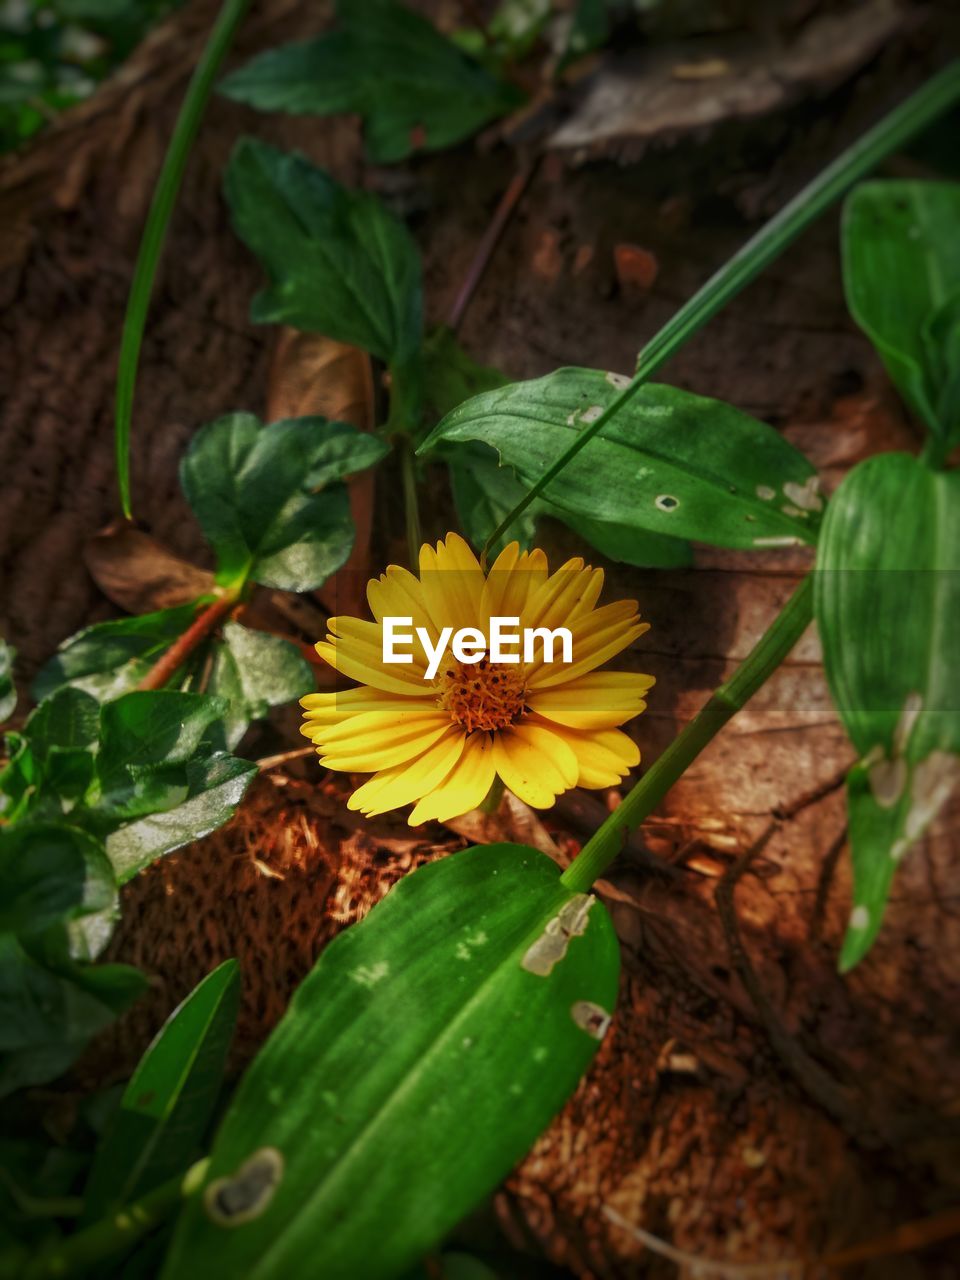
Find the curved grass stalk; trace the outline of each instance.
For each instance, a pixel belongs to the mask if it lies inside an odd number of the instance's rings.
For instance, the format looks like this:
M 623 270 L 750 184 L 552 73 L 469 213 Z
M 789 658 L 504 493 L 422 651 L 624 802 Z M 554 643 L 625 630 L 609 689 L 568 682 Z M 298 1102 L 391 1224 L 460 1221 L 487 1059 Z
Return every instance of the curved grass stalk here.
M 185 166 L 219 67 L 249 4 L 249 0 L 225 0 L 205 46 L 187 90 L 161 169 L 142 236 L 125 314 L 118 367 L 115 407 L 115 455 L 118 485 L 123 513 L 128 520 L 132 517 L 129 474 L 130 440 L 134 394 L 143 334 L 157 267 L 163 247 L 170 218 L 179 190 Z

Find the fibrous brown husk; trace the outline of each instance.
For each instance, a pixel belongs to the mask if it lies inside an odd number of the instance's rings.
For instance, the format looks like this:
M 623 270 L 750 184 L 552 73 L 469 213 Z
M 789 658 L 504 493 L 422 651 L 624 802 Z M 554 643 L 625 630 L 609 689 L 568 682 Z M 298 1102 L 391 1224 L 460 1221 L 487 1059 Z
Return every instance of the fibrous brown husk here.
M 850 900 L 841 776 L 852 754 L 830 706 L 811 634 L 751 704 L 717 739 L 643 830 L 644 843 L 678 872 L 657 877 L 627 855 L 602 887 L 624 945 L 625 973 L 619 1012 L 599 1058 L 575 1097 L 507 1184 L 499 1203 L 510 1235 L 584 1276 L 673 1275 L 603 1213 L 604 1205 L 704 1258 L 788 1258 L 876 1234 L 960 1200 L 958 1045 L 960 1033 L 960 906 L 951 887 L 957 814 L 949 815 L 902 866 L 881 939 L 865 963 L 845 979 L 834 968 Z M 140 228 L 166 138 L 215 4 L 199 0 L 168 23 L 94 99 L 0 169 L 0 364 L 7 392 L 1 433 L 0 580 L 6 636 L 19 647 L 23 680 L 72 631 L 111 612 L 76 560 L 77 547 L 115 516 L 110 409 L 118 336 Z M 938 29 L 927 25 L 823 98 L 654 157 L 638 169 L 541 167 L 503 238 L 461 334 L 475 356 L 524 378 L 569 362 L 629 371 L 638 347 L 748 235 L 752 215 L 778 205 L 940 57 Z M 246 319 L 259 270 L 230 232 L 218 182 L 233 140 L 244 129 L 302 149 L 346 182 L 369 185 L 414 213 L 432 313 L 445 314 L 516 162 L 508 152 L 442 154 L 387 177 L 363 165 L 356 122 L 266 118 L 214 99 L 185 180 L 146 333 L 133 439 L 135 509 L 144 529 L 190 560 L 203 555 L 199 536 L 179 494 L 175 469 L 186 440 L 199 425 L 231 409 L 263 410 L 273 336 Z M 232 826 L 162 862 L 125 889 L 125 918 L 113 950 L 155 976 L 155 995 L 83 1064 L 91 1080 L 130 1062 L 159 1018 L 220 958 L 240 954 L 247 990 L 234 1064 L 248 1057 L 325 941 L 409 869 L 462 843 L 439 828 L 418 832 L 346 816 L 337 790 L 318 791 L 315 765 L 308 785 L 263 779 Z M 813 458 L 830 489 L 853 462 L 876 449 L 917 448 L 918 436 L 888 392 L 881 368 L 847 317 L 840 289 L 835 218 L 826 218 L 673 360 L 663 376 L 773 421 Z M 631 660 L 659 680 L 635 734 L 652 760 L 763 630 L 807 564 L 801 553 L 770 556 L 698 551 L 698 570 L 668 574 L 611 567 L 609 596 L 636 595 L 653 628 Z M 262 0 L 242 33 L 238 56 L 316 29 L 317 13 L 286 0 Z M 944 1251 L 872 1265 L 869 1276 L 957 1276 Z M 659 267 L 648 288 L 621 288 L 614 251 L 626 243 L 650 253 Z M 385 484 L 375 555 L 399 523 Z M 426 509 L 428 535 L 441 534 L 447 500 L 440 491 Z M 573 549 L 571 535 L 551 526 L 543 534 L 553 553 Z M 546 231 L 552 246 L 549 274 L 533 268 Z

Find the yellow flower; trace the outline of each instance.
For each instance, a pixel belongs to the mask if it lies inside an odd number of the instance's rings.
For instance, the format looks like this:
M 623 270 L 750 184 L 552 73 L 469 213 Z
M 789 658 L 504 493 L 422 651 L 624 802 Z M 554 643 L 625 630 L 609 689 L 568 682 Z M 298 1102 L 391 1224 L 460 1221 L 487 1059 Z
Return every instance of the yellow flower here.
M 373 773 L 352 795 L 349 806 L 370 816 L 413 803 L 410 824 L 459 816 L 482 803 L 496 776 L 523 801 L 537 808 L 550 807 L 558 794 L 574 786 L 595 788 L 615 785 L 640 758 L 636 744 L 617 727 L 642 711 L 653 678 L 644 674 L 595 670 L 649 629 L 639 618 L 635 600 L 596 607 L 604 574 L 573 558 L 551 575 L 543 551 L 520 552 L 517 542 L 506 546 L 486 576 L 466 542 L 454 533 L 443 542 L 420 549 L 420 577 L 395 565 L 368 584 L 367 595 L 374 622 L 348 617 L 330 618 L 328 639 L 316 645 L 317 652 L 344 676 L 362 683 L 346 691 L 310 694 L 301 700 L 306 712 L 302 732 L 315 743 L 322 764 L 336 770 Z M 448 646 L 432 679 L 425 678 L 445 628 L 476 628 L 486 637 L 492 618 L 519 618 L 520 629 L 569 629 L 570 651 L 557 648 L 550 663 L 543 643 L 529 661 L 460 662 Z M 384 618 L 406 619 L 406 664 L 384 661 Z

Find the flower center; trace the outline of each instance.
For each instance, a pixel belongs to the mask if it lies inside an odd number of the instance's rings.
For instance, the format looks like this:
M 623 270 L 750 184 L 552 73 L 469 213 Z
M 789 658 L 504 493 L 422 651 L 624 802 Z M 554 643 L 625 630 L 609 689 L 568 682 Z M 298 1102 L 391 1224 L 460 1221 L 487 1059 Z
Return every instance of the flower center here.
M 485 656 L 477 663 L 469 664 L 450 659 L 441 671 L 435 684 L 438 694 L 438 705 L 469 733 L 475 730 L 500 730 L 516 722 L 524 712 L 526 692 L 524 676 L 519 666 L 494 664 Z

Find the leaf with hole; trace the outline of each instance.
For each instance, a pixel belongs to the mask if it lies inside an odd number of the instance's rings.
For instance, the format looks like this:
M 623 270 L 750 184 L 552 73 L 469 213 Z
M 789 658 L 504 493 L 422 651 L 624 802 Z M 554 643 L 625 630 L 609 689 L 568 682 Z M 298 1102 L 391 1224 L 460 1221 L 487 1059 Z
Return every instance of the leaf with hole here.
M 960 184 L 906 180 L 866 182 L 854 189 L 844 205 L 842 228 L 844 285 L 851 313 L 876 347 L 890 375 L 909 405 L 933 432 L 953 444 L 960 438 L 960 420 L 956 413 L 960 391 L 960 375 L 956 361 L 960 347 Z
M 171 1014 L 145 1052 L 127 1086 L 112 1123 L 98 1149 L 84 1195 L 84 1222 L 93 1222 L 130 1203 L 186 1169 L 196 1155 L 219 1092 L 239 1005 L 240 977 L 236 960 L 228 960 L 212 971 Z
M 370 193 L 348 190 L 300 154 L 284 152 L 247 137 L 236 145 L 226 172 L 225 189 L 236 232 L 261 261 L 270 278 L 270 287 L 254 299 L 251 316 L 256 323 L 287 324 L 358 346 L 390 364 L 404 364 L 418 352 L 422 330 L 421 270 L 418 252 L 406 228 Z
M 438 150 L 455 144 L 520 104 L 524 96 L 511 85 L 498 79 L 444 37 L 425 17 L 389 0 L 339 0 L 337 29 L 312 40 L 269 50 L 227 77 L 220 88 L 227 96 L 262 110 L 321 115 L 352 113 L 363 115 L 368 155 L 377 164 L 396 162 L 419 150 Z
M 495 845 L 468 849 L 421 868 L 404 879 L 357 925 L 345 931 L 327 948 L 242 1082 L 214 1143 L 205 1186 L 183 1209 L 162 1276 L 216 1272 L 247 1280 L 310 1274 L 320 1264 L 325 1280 L 396 1276 L 425 1253 L 507 1174 L 571 1093 L 602 1040 L 616 996 L 620 951 L 608 916 L 599 901 L 565 890 L 557 867 L 544 855 L 519 845 Z
M 825 669 L 834 702 L 861 760 L 848 777 L 850 832 L 854 869 L 854 908 L 841 957 L 841 967 L 847 970 L 863 958 L 877 935 L 896 866 L 933 820 L 960 777 L 960 686 L 956 674 L 956 638 L 960 631 L 960 472 L 933 472 L 906 454 L 891 453 L 875 456 L 854 467 L 830 502 L 819 545 L 815 583 L 815 613 L 823 647 Z
M 383 453 L 383 442 L 346 425 L 315 418 L 284 420 L 262 427 L 254 415 L 237 413 L 216 420 L 196 434 L 181 464 L 181 484 L 217 559 L 217 581 L 235 589 L 250 580 L 283 590 L 303 591 L 317 588 L 346 561 L 352 547 L 353 530 L 346 490 L 338 479 L 366 466 Z
M 809 462 L 770 427 L 724 403 L 664 385 L 648 384 L 593 438 L 545 490 L 544 496 L 557 508 L 576 517 L 725 546 L 752 549 L 815 541 L 822 506 L 816 472 Z M 525 486 L 536 481 L 586 425 L 597 420 L 626 383 L 620 376 L 589 369 L 567 368 L 533 381 L 517 383 L 475 397 L 446 415 L 420 448 L 424 453 L 443 441 L 478 440 L 498 450 L 502 462 L 514 468 Z

